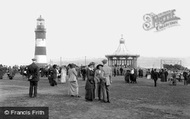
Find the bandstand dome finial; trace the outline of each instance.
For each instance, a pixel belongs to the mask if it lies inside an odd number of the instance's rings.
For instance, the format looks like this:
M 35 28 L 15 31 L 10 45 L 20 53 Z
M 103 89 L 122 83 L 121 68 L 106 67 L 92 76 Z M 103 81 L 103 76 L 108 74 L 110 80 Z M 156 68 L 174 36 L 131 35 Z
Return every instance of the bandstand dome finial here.
M 123 38 L 123 34 L 121 34 L 120 44 L 125 44 L 125 39 Z
M 42 16 L 41 14 L 37 20 L 38 21 L 44 21 L 44 18 L 43 20 Z

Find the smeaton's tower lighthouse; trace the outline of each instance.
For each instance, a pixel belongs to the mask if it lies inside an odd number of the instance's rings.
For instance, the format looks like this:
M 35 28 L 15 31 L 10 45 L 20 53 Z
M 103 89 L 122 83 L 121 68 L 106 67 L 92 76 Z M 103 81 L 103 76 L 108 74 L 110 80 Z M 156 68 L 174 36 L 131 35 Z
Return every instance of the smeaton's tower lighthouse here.
M 37 20 L 37 28 L 35 30 L 35 57 L 37 61 L 36 61 L 39 66 L 43 66 L 47 64 L 46 48 L 46 30 L 44 24 L 45 26 L 44 21 L 45 21 L 41 16 L 40 14 L 40 16 Z

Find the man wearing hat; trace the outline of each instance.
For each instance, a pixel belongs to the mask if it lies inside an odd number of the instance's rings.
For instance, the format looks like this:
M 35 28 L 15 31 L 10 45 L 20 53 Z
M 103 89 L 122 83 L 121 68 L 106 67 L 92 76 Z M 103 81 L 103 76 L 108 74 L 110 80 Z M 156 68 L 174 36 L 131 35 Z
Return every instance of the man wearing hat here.
M 103 91 L 103 101 L 109 103 L 110 103 L 109 94 L 109 86 L 111 85 L 112 81 L 111 77 L 112 79 L 112 71 L 111 67 L 109 67 L 107 63 L 107 59 L 103 59 L 105 60 L 102 60 L 103 66 L 103 70 L 105 74 L 104 75 L 106 79 L 105 86 L 104 84 L 105 88 L 102 88 L 104 90 L 105 89 L 105 91 Z M 105 101 L 105 99 L 107 96 L 107 101 Z
M 30 97 L 37 97 L 37 87 L 39 79 L 39 68 L 36 64 L 36 59 L 34 58 L 32 59 L 33 63 L 28 66 L 28 80 L 30 81 L 29 96 Z M 34 90 L 34 94 L 33 92 Z

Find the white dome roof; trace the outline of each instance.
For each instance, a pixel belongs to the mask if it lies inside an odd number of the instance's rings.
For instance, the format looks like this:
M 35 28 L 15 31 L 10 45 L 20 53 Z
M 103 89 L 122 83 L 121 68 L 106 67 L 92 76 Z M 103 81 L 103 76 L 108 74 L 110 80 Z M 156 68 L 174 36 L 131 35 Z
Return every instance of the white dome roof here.
M 114 53 L 114 55 L 126 55 L 131 53 L 127 50 L 127 49 L 125 45 L 125 39 L 121 38 L 120 41 L 120 43 L 117 49 Z

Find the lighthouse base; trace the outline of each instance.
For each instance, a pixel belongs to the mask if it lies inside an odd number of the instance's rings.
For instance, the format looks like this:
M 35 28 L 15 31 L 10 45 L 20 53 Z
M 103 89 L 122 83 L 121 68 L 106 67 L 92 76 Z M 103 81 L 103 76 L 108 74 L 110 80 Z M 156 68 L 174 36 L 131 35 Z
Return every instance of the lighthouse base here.
M 43 66 L 47 65 L 47 59 L 46 55 L 35 55 L 37 65 L 41 67 L 45 67 Z
M 39 68 L 45 68 L 47 65 L 47 63 L 36 63 Z

